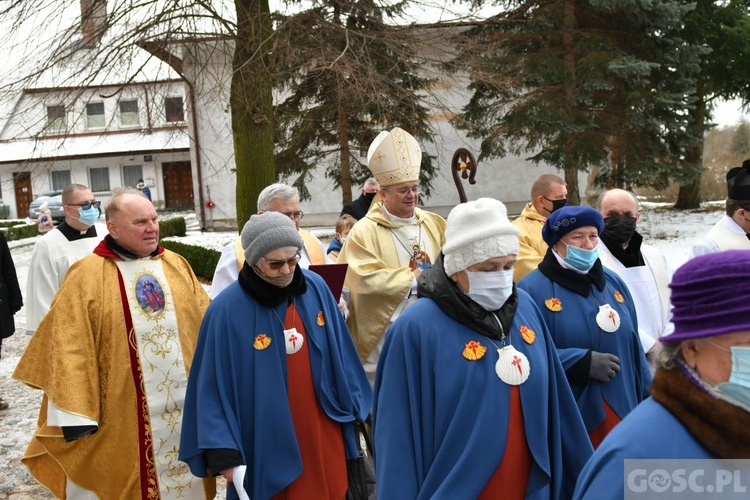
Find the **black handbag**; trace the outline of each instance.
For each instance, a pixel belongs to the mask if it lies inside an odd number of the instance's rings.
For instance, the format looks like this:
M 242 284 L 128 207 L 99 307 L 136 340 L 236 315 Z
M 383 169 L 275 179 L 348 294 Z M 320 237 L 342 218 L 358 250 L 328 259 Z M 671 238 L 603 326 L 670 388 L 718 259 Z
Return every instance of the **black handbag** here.
M 374 466 L 371 441 L 366 429 L 362 429 L 364 424 L 356 421 L 354 423 L 358 454 L 357 458 L 347 460 L 347 472 L 348 486 L 346 494 L 346 500 L 361 500 L 374 499 L 376 494 L 375 489 Z M 362 449 L 361 442 L 364 437 L 366 452 Z M 370 422 L 369 415 L 366 422 Z

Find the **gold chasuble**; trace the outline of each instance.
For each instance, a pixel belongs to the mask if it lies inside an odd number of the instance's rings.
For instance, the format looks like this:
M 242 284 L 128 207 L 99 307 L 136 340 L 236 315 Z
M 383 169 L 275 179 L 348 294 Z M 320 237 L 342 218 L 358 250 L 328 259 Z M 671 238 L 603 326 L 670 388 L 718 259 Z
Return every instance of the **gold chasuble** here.
M 90 256 L 72 266 L 51 308 L 32 338 L 14 373 L 14 377 L 44 392 L 37 430 L 22 459 L 36 479 L 61 499 L 71 492 L 91 492 L 101 499 L 201 499 L 214 497 L 215 483 L 191 476 L 187 465 L 177 460 L 185 389 L 201 320 L 210 300 L 185 260 L 172 252 L 164 251 L 152 258 L 121 260 L 103 244 Z M 78 418 L 97 426 L 95 434 L 65 443 L 60 425 L 69 425 Z
M 367 215 L 353 226 L 342 249 L 337 263 L 349 263 L 345 284 L 352 294 L 348 305 L 350 316 L 347 322 L 363 364 L 384 333 L 396 309 L 409 292 L 414 280 L 414 274 L 410 267 L 402 265 L 393 231 L 399 227 L 390 221 L 383 212 L 382 203 L 377 196 Z M 445 220 L 436 214 L 415 208 L 415 215 L 421 230 L 421 236 L 437 256 L 444 243 Z

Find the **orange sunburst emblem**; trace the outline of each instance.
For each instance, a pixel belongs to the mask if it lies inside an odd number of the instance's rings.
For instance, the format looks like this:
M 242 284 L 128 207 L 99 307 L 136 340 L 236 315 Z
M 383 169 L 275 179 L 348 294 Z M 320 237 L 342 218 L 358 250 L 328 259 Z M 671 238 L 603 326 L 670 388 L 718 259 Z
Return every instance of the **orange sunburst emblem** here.
M 523 339 L 527 344 L 533 344 L 535 340 L 536 335 L 534 331 L 523 324 L 519 329 Z
M 545 304 L 548 309 L 554 312 L 558 312 L 562 310 L 562 308 L 561 301 L 557 298 L 553 298 L 555 297 L 545 300 Z
M 485 354 L 487 350 L 481 343 L 472 340 L 465 344 L 465 347 L 462 354 L 465 359 L 473 361 L 481 359 Z
M 317 320 L 316 321 L 318 326 L 325 326 L 326 323 L 324 317 L 322 310 L 321 312 L 320 310 L 317 316 Z
M 617 290 L 615 290 L 614 293 L 614 298 L 618 301 L 616 302 L 622 303 L 624 302 L 624 298 L 622 294 Z
M 254 348 L 258 350 L 263 350 L 267 348 L 271 343 L 271 338 L 264 334 L 259 334 L 257 337 L 256 335 L 253 345 Z

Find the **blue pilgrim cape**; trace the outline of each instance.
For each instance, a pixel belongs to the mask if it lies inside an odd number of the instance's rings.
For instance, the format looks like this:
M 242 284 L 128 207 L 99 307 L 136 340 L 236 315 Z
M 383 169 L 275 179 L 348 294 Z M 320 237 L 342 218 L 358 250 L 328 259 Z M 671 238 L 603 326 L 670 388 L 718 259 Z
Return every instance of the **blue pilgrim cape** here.
M 254 500 L 270 498 L 290 484 L 302 472 L 302 463 L 288 402 L 285 343 L 282 324 L 287 308 L 286 302 L 273 309 L 261 306 L 235 282 L 211 303 L 203 319 L 187 388 L 181 437 L 179 459 L 187 463 L 195 476 L 207 476 L 204 449 L 238 449 L 247 468 L 244 488 Z M 358 457 L 353 420 L 364 421 L 371 409 L 372 391 L 347 328 L 335 301 L 323 279 L 314 273 L 303 270 L 307 284 L 307 291 L 293 300 L 306 329 L 313 383 L 318 401 L 329 418 L 341 423 L 347 458 Z M 266 349 L 253 348 L 255 337 L 261 333 L 272 338 Z M 236 490 L 229 484 L 227 498 L 236 498 Z M 318 319 L 322 312 L 323 327 Z
M 617 355 L 620 360 L 621 371 L 606 384 L 590 379 L 584 384 L 572 383 L 571 387 L 588 432 L 592 432 L 602 424 L 605 418 L 605 412 L 602 403 L 602 397 L 621 420 L 644 399 L 648 397 L 652 376 L 639 340 L 636 313 L 631 295 L 623 281 L 609 269 L 603 268 L 605 279 L 605 288 L 601 291 L 593 285 L 589 297 L 584 297 L 550 279 L 537 269 L 531 272 L 518 283 L 518 287 L 528 292 L 540 310 L 548 327 L 564 369 L 568 370 L 590 350 Z M 600 330 L 595 319 L 600 305 L 608 304 L 618 312 L 621 321 L 619 329 L 611 334 Z M 545 301 L 556 297 L 563 308 L 559 311 L 554 311 L 545 305 Z M 615 292 L 619 292 L 620 302 Z
M 376 375 L 373 415 L 375 455 L 378 496 L 386 499 L 476 498 L 496 471 L 504 455 L 508 432 L 510 387 L 496 376 L 497 348 L 484 336 L 449 317 L 430 298 L 420 298 L 397 319 L 387 332 Z M 577 475 L 592 452 L 591 445 L 548 333 L 537 308 L 523 291 L 519 291 L 519 305 L 513 322 L 509 340 L 516 349 L 526 355 L 530 364 L 530 376 L 519 388 L 526 437 L 532 459 L 526 492 L 529 499 L 571 498 Z M 480 360 L 467 360 L 462 354 L 466 344 L 473 339 L 488 349 Z M 535 332 L 535 340 L 530 344 L 524 341 L 519 330 L 523 325 Z
M 575 494 L 575 499 L 608 500 L 623 499 L 625 482 L 624 473 L 624 459 L 712 459 L 717 458 L 707 451 L 667 409 L 653 398 L 649 398 L 642 403 L 609 433 L 585 467 L 578 481 Z M 646 477 L 634 477 L 630 481 L 644 481 Z

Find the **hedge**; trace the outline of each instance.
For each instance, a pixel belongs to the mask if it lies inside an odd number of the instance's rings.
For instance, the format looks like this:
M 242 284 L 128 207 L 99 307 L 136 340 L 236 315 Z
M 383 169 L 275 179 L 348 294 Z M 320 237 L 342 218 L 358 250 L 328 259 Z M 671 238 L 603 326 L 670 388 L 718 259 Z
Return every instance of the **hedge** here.
M 214 273 L 219 261 L 221 253 L 219 251 L 193 245 L 186 244 L 171 240 L 161 240 L 160 245 L 180 255 L 186 259 L 192 268 L 196 276 L 204 278 L 207 280 L 212 280 Z
M 165 238 L 171 236 L 186 236 L 186 223 L 184 217 L 176 217 L 174 218 L 166 219 L 158 221 L 160 230 L 160 238 Z
M 20 223 L 16 222 L 17 225 L 9 227 L 0 227 L 0 229 L 4 232 L 7 241 L 19 240 L 26 238 L 34 237 L 39 235 L 38 225 L 36 222 L 29 224 Z

